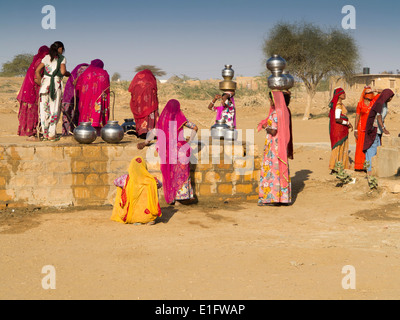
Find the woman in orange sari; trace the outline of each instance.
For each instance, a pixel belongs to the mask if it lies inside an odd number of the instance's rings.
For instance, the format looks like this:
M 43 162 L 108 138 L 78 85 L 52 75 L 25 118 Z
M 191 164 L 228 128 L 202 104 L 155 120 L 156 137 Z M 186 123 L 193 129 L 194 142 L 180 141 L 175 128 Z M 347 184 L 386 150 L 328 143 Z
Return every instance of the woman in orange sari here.
M 364 171 L 365 155 L 363 151 L 363 147 L 365 138 L 365 131 L 368 115 L 372 107 L 379 96 L 379 93 L 375 96 L 373 91 L 370 86 L 365 86 L 357 106 L 354 135 L 355 135 L 356 143 L 355 162 L 354 169 L 357 170 Z
M 131 161 L 128 174 L 122 185 L 117 187 L 117 193 L 111 220 L 126 224 L 133 224 L 137 225 L 146 224 L 150 225 L 154 224 L 154 220 L 162 215 L 158 197 L 158 190 L 161 186 L 157 179 L 148 172 L 146 163 L 142 157 L 136 157 Z

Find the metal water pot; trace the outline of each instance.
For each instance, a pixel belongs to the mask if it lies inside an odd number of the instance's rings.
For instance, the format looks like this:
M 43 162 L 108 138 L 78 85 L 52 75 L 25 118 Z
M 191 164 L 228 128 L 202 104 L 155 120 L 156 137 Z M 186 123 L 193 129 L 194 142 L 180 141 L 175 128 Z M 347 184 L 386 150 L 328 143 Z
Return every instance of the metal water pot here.
M 101 137 L 105 142 L 110 143 L 118 143 L 123 139 L 124 135 L 124 129 L 118 123 L 118 121 L 110 120 L 112 121 L 108 121 L 106 125 L 101 129 Z
M 275 76 L 277 75 L 272 75 L 268 77 L 268 86 L 270 89 L 279 90 L 283 90 L 287 89 L 287 78 L 283 75 Z
M 135 124 L 134 119 L 124 119 L 124 123 L 121 125 L 125 133 L 129 135 L 133 135 L 136 134 L 136 122 Z
M 237 140 L 238 134 L 237 130 L 233 127 L 228 127 L 228 128 L 224 130 L 224 139 L 227 140 Z
M 74 137 L 76 141 L 82 144 L 89 144 L 93 142 L 97 139 L 97 133 L 96 129 L 92 126 L 91 122 L 81 122 L 78 127 L 75 128 L 73 132 Z
M 293 87 L 295 82 L 294 78 L 289 72 L 285 70 L 282 75 L 285 77 L 286 77 L 286 83 L 287 81 L 286 88 L 288 90 Z
M 284 59 L 280 56 L 276 54 L 275 53 L 272 57 L 267 60 L 266 65 L 267 69 L 271 71 L 272 74 L 277 76 L 280 75 L 281 75 L 287 64 L 285 59 Z
M 217 120 L 215 124 L 211 127 L 211 134 L 212 138 L 217 139 L 223 139 L 225 136 L 225 129 L 226 131 L 229 127 L 222 118 L 221 120 Z
M 225 67 L 222 71 L 222 77 L 226 80 L 232 80 L 234 76 L 234 70 L 232 69 L 232 65 L 225 65 Z

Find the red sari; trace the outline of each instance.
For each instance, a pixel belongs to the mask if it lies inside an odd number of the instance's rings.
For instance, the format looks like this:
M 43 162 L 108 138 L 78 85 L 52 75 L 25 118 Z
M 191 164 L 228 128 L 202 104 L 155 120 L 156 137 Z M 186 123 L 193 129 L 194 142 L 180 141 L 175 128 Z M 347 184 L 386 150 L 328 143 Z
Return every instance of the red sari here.
M 330 121 L 329 126 L 331 145 L 332 152 L 329 164 L 329 169 L 334 170 L 337 162 L 341 162 L 345 169 L 349 169 L 349 165 L 348 146 L 349 143 L 348 138 L 349 130 L 348 126 L 337 123 L 335 115 L 339 97 L 345 92 L 342 88 L 338 88 L 334 90 L 334 95 L 329 105 L 330 107 L 330 111 L 329 115 Z M 347 112 L 344 106 L 340 106 L 342 107 L 342 112 L 339 118 L 348 122 L 349 120 L 346 114 Z
M 158 118 L 158 107 L 159 105 L 157 93 L 157 83 L 156 79 L 150 70 L 146 69 L 136 74 L 130 85 L 129 90 L 131 97 L 130 105 L 136 124 L 136 128 L 138 136 L 146 135 L 148 131 L 152 130 L 156 125 Z
M 107 124 L 110 113 L 109 106 L 110 108 L 110 78 L 108 73 L 103 68 L 104 65 L 101 60 L 93 60 L 89 66 L 78 79 L 76 87 L 77 94 L 79 97 L 79 123 L 84 122 L 92 122 L 92 126 L 99 130 L 105 125 Z
M 378 94 L 373 98 L 367 106 L 364 101 L 364 97 L 366 88 L 364 88 L 359 102 L 357 106 L 357 110 L 356 112 L 359 117 L 359 122 L 356 130 L 358 130 L 358 138 L 356 141 L 355 164 L 354 167 L 355 170 L 363 170 L 365 161 L 365 154 L 363 151 L 363 147 L 365 139 L 365 131 L 368 115 L 373 105 L 379 96 Z
M 26 75 L 17 98 L 20 104 L 18 116 L 19 123 L 18 132 L 18 136 L 32 136 L 36 135 L 37 131 L 36 129 L 38 124 L 38 104 L 39 92 L 40 86 L 34 82 L 36 69 L 39 65 L 44 57 L 49 53 L 49 49 L 47 46 L 43 46 L 37 51 L 39 52 L 35 55 Z

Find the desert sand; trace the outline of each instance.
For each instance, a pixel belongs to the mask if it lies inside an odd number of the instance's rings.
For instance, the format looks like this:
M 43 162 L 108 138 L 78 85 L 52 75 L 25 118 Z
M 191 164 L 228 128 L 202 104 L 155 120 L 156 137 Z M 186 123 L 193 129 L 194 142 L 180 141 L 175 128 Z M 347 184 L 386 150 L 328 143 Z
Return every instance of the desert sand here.
M 328 167 L 330 152 L 327 111 L 328 93 L 318 93 L 313 104 L 312 113 L 317 116 L 307 121 L 301 119 L 306 97 L 299 92 L 292 102 L 295 155 L 290 164 L 294 202 L 290 206 L 258 207 L 256 202 L 230 203 L 204 203 L 188 206 L 179 204 L 172 206 L 162 205 L 163 216 L 155 226 L 136 226 L 119 224 L 110 220 L 112 207 L 55 210 L 49 207 L 35 210 L 9 209 L 0 211 L 0 299 L 84 299 L 181 300 L 226 299 L 230 300 L 311 299 L 398 299 L 400 295 L 400 236 L 399 195 L 389 192 L 381 178 L 378 190 L 370 191 L 364 173 L 350 172 L 356 179 L 356 183 L 338 187 L 336 177 L 330 174 Z M 0 136 L 3 141 L 26 142 L 24 137 L 16 136 L 18 107 L 15 97 L 22 79 L 0 79 Z M 236 99 L 238 128 L 251 130 L 267 115 L 268 107 L 265 97 Z M 208 101 L 180 100 L 184 113 L 203 130 L 213 125 L 214 114 L 207 109 Z M 118 89 L 115 107 L 115 119 L 121 122 L 126 118 L 132 118 L 129 107 L 129 94 Z M 43 266 L 53 266 L 56 273 L 56 289 L 42 288 Z M 392 134 L 399 134 L 399 117 L 392 107 L 386 123 Z M 342 282 L 348 273 L 342 273 L 344 266 L 354 266 L 354 288 L 346 289 Z M 266 133 L 255 133 L 255 143 L 262 153 Z M 160 110 L 170 98 L 178 98 L 172 93 L 160 95 Z M 354 136 L 350 135 L 351 157 L 354 157 Z M 350 117 L 354 124 L 354 113 Z

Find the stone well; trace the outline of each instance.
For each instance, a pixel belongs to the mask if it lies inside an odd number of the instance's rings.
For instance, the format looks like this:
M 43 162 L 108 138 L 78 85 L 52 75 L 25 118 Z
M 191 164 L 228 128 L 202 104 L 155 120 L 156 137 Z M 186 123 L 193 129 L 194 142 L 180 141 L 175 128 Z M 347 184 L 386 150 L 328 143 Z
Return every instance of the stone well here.
M 11 207 L 28 207 L 32 206 L 49 207 L 65 207 L 69 206 L 80 207 L 108 205 L 112 204 L 116 188 L 113 183 L 115 178 L 127 172 L 131 159 L 136 156 L 154 155 L 153 161 L 148 161 L 149 171 L 155 176 L 162 179 L 157 156 L 151 148 L 141 153 L 136 147 L 137 141 L 123 141 L 124 143 L 113 145 L 98 141 L 89 145 L 81 145 L 72 140 L 68 143 L 57 142 L 45 143 L 15 144 L 1 144 L 0 149 L 0 208 Z M 212 144 L 192 143 L 191 176 L 194 189 L 199 202 L 212 200 L 221 201 L 256 201 L 258 197 L 258 185 L 261 160 L 257 154 L 254 145 L 238 142 L 226 145 L 222 144 Z M 160 201 L 165 200 L 161 189 L 160 194 Z

